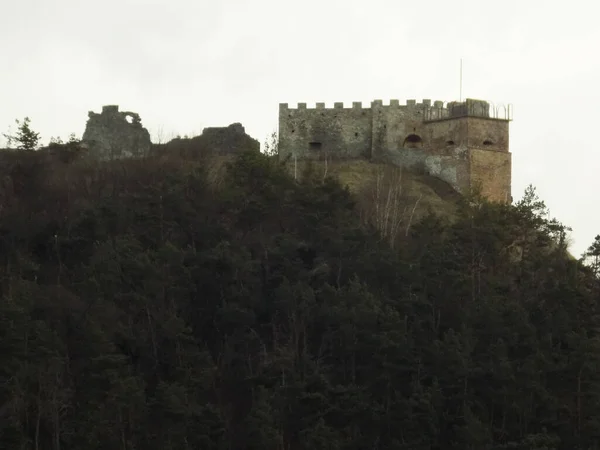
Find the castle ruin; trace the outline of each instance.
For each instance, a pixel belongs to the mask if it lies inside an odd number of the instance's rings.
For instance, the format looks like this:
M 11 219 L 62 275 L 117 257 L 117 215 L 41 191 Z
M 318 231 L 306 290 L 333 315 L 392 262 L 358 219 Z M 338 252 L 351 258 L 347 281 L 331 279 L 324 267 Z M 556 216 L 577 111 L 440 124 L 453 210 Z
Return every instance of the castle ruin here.
M 509 151 L 509 123 L 512 119 L 511 107 L 495 106 L 483 100 L 466 99 L 462 102 L 422 101 L 408 100 L 404 106 L 397 100 L 391 100 L 389 105 L 384 105 L 382 100 L 374 100 L 367 109 L 359 102 L 353 102 L 352 107 L 346 109 L 343 103 L 335 103 L 333 108 L 325 108 L 325 103 L 317 103 L 315 108 L 307 108 L 306 103 L 299 103 L 297 108 L 290 108 L 285 102 L 279 105 L 279 158 L 314 159 L 368 159 L 373 161 L 390 163 L 399 167 L 423 171 L 448 183 L 458 192 L 465 194 L 476 188 L 487 198 L 493 201 L 511 202 L 511 155 Z
M 148 155 L 152 145 L 150 135 L 147 129 L 142 126 L 140 116 L 136 113 L 126 111 L 120 112 L 118 105 L 105 105 L 100 114 L 89 111 L 85 132 L 82 137 L 82 142 L 88 147 L 90 154 L 99 159 L 106 160 L 133 157 L 140 157 Z

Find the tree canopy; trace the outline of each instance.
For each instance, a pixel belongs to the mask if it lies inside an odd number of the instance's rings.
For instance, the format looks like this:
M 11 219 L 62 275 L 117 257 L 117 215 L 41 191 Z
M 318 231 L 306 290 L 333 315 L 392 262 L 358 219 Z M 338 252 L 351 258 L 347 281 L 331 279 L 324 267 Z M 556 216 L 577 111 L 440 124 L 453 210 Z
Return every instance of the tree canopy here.
M 192 449 L 357 450 L 361 449 L 584 450 L 600 448 L 600 328 L 597 242 L 591 246 L 588 264 L 569 257 L 565 240 L 566 227 L 550 217 L 532 187 L 516 205 L 491 204 L 476 198 L 465 198 L 454 221 L 433 214 L 403 230 L 392 247 L 372 223 L 360 219 L 356 198 L 335 180 L 305 173 L 296 180 L 274 159 L 256 152 L 241 153 L 215 176 L 213 165 L 155 158 L 92 165 L 60 162 L 47 171 L 30 162 L 10 165 L 1 187 L 0 242 L 0 447 L 9 449 Z
M 32 120 L 28 117 L 26 117 L 21 121 L 16 118 L 15 122 L 17 126 L 17 130 L 16 134 L 2 133 L 7 142 L 8 147 L 12 147 L 13 144 L 16 144 L 18 150 L 33 150 L 37 149 L 40 139 L 40 134 L 32 129 L 30 125 Z

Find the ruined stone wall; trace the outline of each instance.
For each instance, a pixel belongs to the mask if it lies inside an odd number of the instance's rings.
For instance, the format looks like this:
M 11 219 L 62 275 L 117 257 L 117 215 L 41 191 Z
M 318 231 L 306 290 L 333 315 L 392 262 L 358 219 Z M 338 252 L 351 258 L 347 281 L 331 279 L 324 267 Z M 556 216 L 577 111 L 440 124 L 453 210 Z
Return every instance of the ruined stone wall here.
M 205 128 L 200 136 L 193 138 L 192 141 L 197 141 L 200 147 L 207 148 L 205 149 L 223 154 L 233 154 L 248 150 L 260 151 L 260 143 L 245 133 L 245 129 L 241 123 L 233 123 L 226 127 L 213 127 Z
M 104 160 L 133 157 L 140 157 L 148 155 L 151 147 L 150 135 L 147 129 L 142 126 L 140 118 L 138 114 L 126 111 L 120 112 L 117 105 L 107 105 L 102 108 L 102 112 L 98 114 L 92 111 L 88 112 L 88 119 L 82 141 L 88 149 L 91 156 Z
M 234 123 L 224 127 L 213 127 L 205 128 L 201 135 L 190 138 L 176 138 L 164 144 L 154 144 L 152 147 L 153 154 L 160 154 L 166 152 L 186 157 L 200 157 L 212 154 L 227 155 L 238 154 L 245 151 L 251 151 L 260 152 L 260 142 L 245 133 L 245 129 L 241 123 Z

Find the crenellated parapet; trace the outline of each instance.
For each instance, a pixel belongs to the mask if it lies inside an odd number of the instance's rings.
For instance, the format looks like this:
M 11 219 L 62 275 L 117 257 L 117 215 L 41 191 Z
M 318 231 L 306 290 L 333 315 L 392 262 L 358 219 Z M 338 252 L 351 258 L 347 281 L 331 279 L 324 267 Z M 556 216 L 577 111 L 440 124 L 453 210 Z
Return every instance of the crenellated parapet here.
M 386 102 L 378 98 L 366 106 L 360 101 L 355 101 L 348 104 L 341 102 L 334 102 L 330 108 L 325 102 L 316 102 L 313 107 L 304 102 L 297 103 L 295 107 L 285 103 L 279 104 L 280 114 L 287 111 L 289 115 L 295 112 L 309 112 L 313 111 L 323 113 L 353 110 L 363 110 L 367 111 L 380 108 L 413 112 L 418 111 L 422 114 L 425 121 L 430 121 L 469 116 L 512 121 L 513 105 L 495 104 L 483 100 L 469 99 L 462 101 L 456 101 L 446 102 L 438 100 L 423 99 L 420 103 L 413 99 L 409 99 L 402 103 L 397 99 L 391 99 Z
M 348 104 L 341 102 L 334 102 L 332 106 L 328 108 L 325 102 L 317 102 L 312 106 L 308 106 L 308 104 L 304 102 L 298 102 L 295 108 L 288 103 L 280 103 L 279 106 L 280 111 L 311 110 L 328 110 L 351 109 L 370 109 L 375 106 L 406 109 L 411 108 L 416 108 L 420 109 L 434 107 L 438 108 L 444 106 L 445 102 L 437 100 L 432 103 L 432 101 L 426 98 L 419 103 L 412 99 L 406 100 L 402 105 L 398 99 L 391 99 L 386 102 L 380 99 L 377 100 L 373 100 L 369 105 L 363 105 L 363 102 L 359 101 L 354 101 Z

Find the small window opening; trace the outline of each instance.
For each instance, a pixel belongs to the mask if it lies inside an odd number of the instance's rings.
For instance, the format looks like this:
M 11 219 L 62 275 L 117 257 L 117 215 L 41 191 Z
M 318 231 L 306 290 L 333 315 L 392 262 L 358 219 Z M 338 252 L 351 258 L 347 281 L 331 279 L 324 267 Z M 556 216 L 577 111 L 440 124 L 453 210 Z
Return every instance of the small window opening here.
M 403 147 L 408 148 L 421 148 L 422 146 L 422 138 L 419 136 L 415 134 L 409 134 L 405 139 L 403 145 Z
M 309 142 L 309 149 L 312 150 L 320 150 L 322 147 L 322 143 L 320 142 Z
M 449 140 L 445 143 L 450 146 L 455 145 L 455 142 L 453 140 Z
M 487 139 L 483 142 L 484 147 L 485 146 L 489 146 L 494 144 L 493 143 L 491 140 Z
M 291 132 L 294 133 L 295 133 L 295 129 L 292 129 Z
M 358 137 L 358 132 L 355 132 L 354 135 L 356 137 Z

